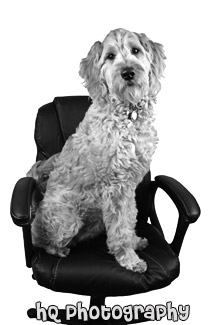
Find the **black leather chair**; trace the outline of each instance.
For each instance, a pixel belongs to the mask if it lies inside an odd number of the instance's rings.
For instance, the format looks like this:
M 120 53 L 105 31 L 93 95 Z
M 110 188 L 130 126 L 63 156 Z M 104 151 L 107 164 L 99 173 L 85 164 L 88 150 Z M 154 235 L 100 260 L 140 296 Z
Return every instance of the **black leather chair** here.
M 32 268 L 33 278 L 42 286 L 54 291 L 78 294 L 91 296 L 90 305 L 100 306 L 105 304 L 105 298 L 109 296 L 122 296 L 148 292 L 167 286 L 178 277 L 180 271 L 179 254 L 184 237 L 189 225 L 197 220 L 200 214 L 200 209 L 197 202 L 187 189 L 174 179 L 166 176 L 157 176 L 153 182 L 149 172 L 136 189 L 136 198 L 138 210 L 137 234 L 148 238 L 149 245 L 145 250 L 138 253 L 140 257 L 147 261 L 148 269 L 144 274 L 129 271 L 121 267 L 109 253 L 106 244 L 106 233 L 87 243 L 83 243 L 72 249 L 68 257 L 62 258 L 47 254 L 44 250 L 33 247 L 31 237 L 31 208 L 32 200 L 40 200 L 41 196 L 38 192 L 35 180 L 30 177 L 21 178 L 16 184 L 13 193 L 11 203 L 11 215 L 15 224 L 22 227 L 23 231 L 26 262 L 27 267 Z M 47 159 L 54 154 L 60 152 L 68 136 L 73 133 L 83 117 L 91 102 L 87 96 L 75 96 L 73 97 L 58 97 L 52 102 L 41 107 L 38 112 L 35 129 L 35 139 L 37 147 L 37 160 Z M 159 187 L 168 194 L 178 209 L 179 217 L 176 231 L 172 243 L 168 244 L 165 238 L 155 210 L 154 200 L 156 191 Z M 59 317 L 62 324 L 81 324 L 82 322 L 75 317 L 71 321 L 66 320 L 65 310 L 59 310 Z M 141 313 L 138 320 L 127 322 L 123 319 L 114 321 L 115 324 L 136 323 L 147 321 Z M 36 317 L 36 310 L 31 308 L 28 312 L 29 317 Z M 101 324 L 106 322 L 102 320 L 94 321 Z M 111 318 L 106 324 L 113 324 Z

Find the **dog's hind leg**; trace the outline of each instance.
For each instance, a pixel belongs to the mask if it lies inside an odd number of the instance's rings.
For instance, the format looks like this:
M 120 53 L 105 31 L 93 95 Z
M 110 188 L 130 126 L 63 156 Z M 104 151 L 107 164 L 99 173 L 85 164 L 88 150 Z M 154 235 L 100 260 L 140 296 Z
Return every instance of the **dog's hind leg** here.
M 46 200 L 46 202 L 42 202 L 38 210 L 37 210 L 35 218 L 32 224 L 32 233 L 33 245 L 44 248 L 47 253 L 56 255 L 61 256 L 67 256 L 70 250 L 68 245 L 72 239 L 76 236 L 83 225 L 82 220 L 76 207 L 76 205 L 70 204 L 66 206 L 56 202 L 52 197 L 50 200 Z

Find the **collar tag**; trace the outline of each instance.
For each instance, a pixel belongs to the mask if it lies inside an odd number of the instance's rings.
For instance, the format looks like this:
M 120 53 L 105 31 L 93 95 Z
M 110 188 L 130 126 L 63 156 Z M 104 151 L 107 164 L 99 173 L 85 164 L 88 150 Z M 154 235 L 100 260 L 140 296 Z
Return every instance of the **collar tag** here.
M 137 120 L 138 116 L 139 108 L 136 106 L 131 106 L 128 112 L 128 119 L 132 121 L 133 121 Z
M 134 121 L 137 119 L 138 115 L 137 111 L 133 111 L 131 114 L 131 119 Z

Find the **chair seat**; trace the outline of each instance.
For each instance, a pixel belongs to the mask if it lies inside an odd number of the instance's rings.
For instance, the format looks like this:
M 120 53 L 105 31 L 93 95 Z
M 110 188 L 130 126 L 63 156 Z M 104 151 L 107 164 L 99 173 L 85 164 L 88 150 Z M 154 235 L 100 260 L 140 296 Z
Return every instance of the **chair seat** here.
M 138 252 L 138 255 L 147 262 L 148 268 L 146 272 L 142 274 L 127 270 L 119 265 L 111 254 L 109 254 L 106 242 L 106 235 L 102 235 L 88 242 L 80 244 L 76 247 L 72 248 L 70 254 L 66 257 L 62 258 L 48 254 L 42 249 L 36 248 L 32 265 L 34 277 L 40 285 L 55 291 L 79 294 L 84 295 L 114 296 L 131 295 L 146 292 L 164 287 L 170 284 L 179 274 L 179 260 L 163 237 L 154 226 L 147 224 L 143 232 L 145 237 L 148 238 L 149 244 L 147 248 L 142 251 Z

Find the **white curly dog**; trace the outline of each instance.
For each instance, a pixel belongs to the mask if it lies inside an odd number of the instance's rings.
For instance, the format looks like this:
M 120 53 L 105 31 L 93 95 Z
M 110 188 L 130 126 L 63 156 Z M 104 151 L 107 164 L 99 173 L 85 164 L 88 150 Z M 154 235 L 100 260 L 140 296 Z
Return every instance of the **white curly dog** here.
M 43 162 L 37 162 L 27 175 L 35 178 L 39 181 L 44 174 L 49 174 L 45 195 L 38 208 L 32 226 L 33 245 L 44 248 L 48 253 L 63 256 L 68 255 L 71 246 L 83 240 L 87 240 L 96 236 L 105 231 L 107 235 L 107 245 L 110 253 L 114 256 L 121 266 L 133 271 L 144 272 L 147 268 L 147 263 L 139 258 L 134 250 L 146 248 L 148 239 L 138 237 L 135 232 L 137 212 L 135 200 L 135 189 L 149 170 L 152 156 L 155 150 L 158 139 L 153 123 L 153 104 L 160 89 L 160 82 L 165 66 L 164 61 L 165 57 L 162 45 L 151 41 L 145 34 L 134 33 L 123 29 L 117 29 L 110 32 L 102 43 L 98 41 L 91 48 L 86 58 L 81 60 L 80 69 L 80 75 L 83 79 L 93 102 L 75 133 L 69 137 L 60 153 Z

